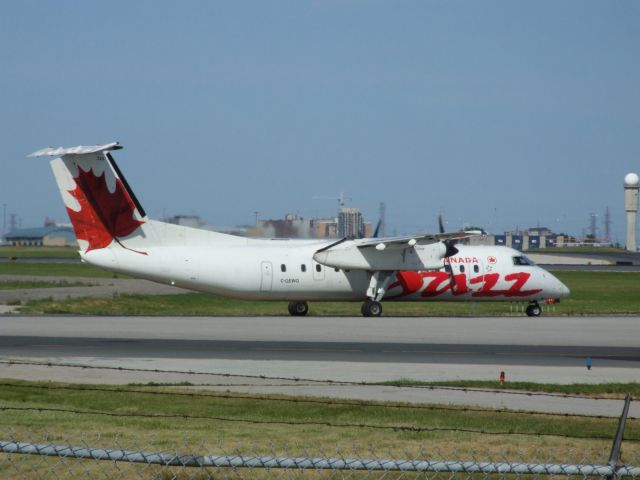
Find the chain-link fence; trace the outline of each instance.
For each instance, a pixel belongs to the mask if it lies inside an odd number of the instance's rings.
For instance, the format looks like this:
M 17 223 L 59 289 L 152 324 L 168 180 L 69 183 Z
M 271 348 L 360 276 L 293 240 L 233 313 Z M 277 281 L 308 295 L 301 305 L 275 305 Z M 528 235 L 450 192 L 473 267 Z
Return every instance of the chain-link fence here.
M 73 478 L 160 479 L 254 478 L 481 478 L 581 477 L 618 478 L 640 477 L 640 450 L 633 444 L 627 451 L 624 444 L 618 465 L 609 464 L 611 446 L 602 441 L 578 446 L 568 443 L 566 448 L 548 448 L 544 441 L 530 446 L 522 444 L 515 448 L 493 448 L 489 439 L 486 445 L 463 446 L 459 449 L 427 442 L 423 448 L 403 451 L 395 446 L 386 451 L 378 446 L 367 449 L 362 447 L 310 445 L 275 445 L 267 439 L 261 445 L 232 444 L 221 441 L 216 445 L 204 441 L 199 442 L 190 438 L 176 439 L 174 446 L 168 446 L 166 441 L 156 441 L 152 438 L 130 438 L 106 437 L 98 433 L 65 435 L 24 430 L 5 432 L 0 447 L 0 477 L 20 479 L 50 478 L 61 479 Z
M 622 411 L 619 421 L 612 415 L 575 414 L 454 406 L 243 394 L 205 390 L 208 385 L 165 386 L 153 385 L 84 385 L 6 381 L 0 382 L 0 478 L 92 478 L 144 479 L 267 478 L 480 478 L 583 477 L 619 478 L 640 477 L 640 420 L 629 415 L 630 396 L 623 402 L 615 401 Z M 542 402 L 556 397 L 547 393 L 503 392 L 499 395 L 532 395 Z M 609 404 L 610 396 L 589 397 L 590 401 Z M 570 402 L 585 400 L 577 395 L 562 395 Z M 191 375 L 213 375 L 187 372 Z

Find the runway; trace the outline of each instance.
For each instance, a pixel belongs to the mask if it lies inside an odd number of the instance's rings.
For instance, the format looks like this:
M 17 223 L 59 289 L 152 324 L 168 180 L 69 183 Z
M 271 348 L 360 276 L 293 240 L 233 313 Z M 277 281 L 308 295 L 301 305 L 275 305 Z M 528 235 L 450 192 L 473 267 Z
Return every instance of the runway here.
M 455 364 L 494 364 L 556 366 L 581 366 L 589 356 L 601 367 L 640 368 L 640 347 L 555 346 L 537 345 L 526 346 L 477 344 L 458 345 L 453 344 L 321 342 L 303 342 L 200 340 L 127 339 L 63 337 L 7 336 L 0 338 L 0 351 L 9 356 L 39 357 L 62 356 L 67 358 L 93 356 L 107 358 L 211 359 L 301 362 L 324 361 L 347 362 Z
M 357 385 L 358 382 L 376 382 L 408 379 L 426 382 L 465 379 L 497 380 L 500 371 L 505 371 L 508 380 L 562 383 L 631 382 L 640 380 L 640 317 L 508 317 L 466 318 L 210 317 L 98 317 L 64 316 L 0 316 L 0 378 L 96 383 L 187 382 L 210 389 L 378 400 L 441 403 L 458 403 L 504 408 L 612 415 L 619 415 L 619 402 L 548 398 L 543 401 L 521 395 L 507 397 L 493 393 Z M 46 363 L 84 365 L 98 368 L 50 367 Z M 7 361 L 32 361 L 41 365 L 10 365 Z M 585 366 L 586 357 L 592 357 L 593 367 L 590 371 Z M 326 380 L 351 384 L 321 383 Z

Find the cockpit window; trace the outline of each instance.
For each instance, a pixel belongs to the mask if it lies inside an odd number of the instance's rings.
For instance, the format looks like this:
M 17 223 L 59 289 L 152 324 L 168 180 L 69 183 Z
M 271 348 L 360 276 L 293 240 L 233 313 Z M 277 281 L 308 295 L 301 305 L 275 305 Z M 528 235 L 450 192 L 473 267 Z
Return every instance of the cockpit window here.
M 518 255 L 520 256 L 514 256 L 513 259 L 513 264 L 518 266 L 529 265 L 534 265 L 534 263 L 527 257 L 523 255 Z

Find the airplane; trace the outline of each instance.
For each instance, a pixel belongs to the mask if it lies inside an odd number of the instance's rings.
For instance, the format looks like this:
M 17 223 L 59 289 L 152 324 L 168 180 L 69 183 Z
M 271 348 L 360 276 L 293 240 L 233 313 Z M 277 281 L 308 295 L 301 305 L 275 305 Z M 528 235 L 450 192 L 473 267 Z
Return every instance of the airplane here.
M 32 153 L 29 157 L 52 156 L 51 166 L 79 244 L 79 255 L 84 262 L 112 271 L 192 290 L 245 299 L 288 301 L 289 315 L 302 316 L 309 312 L 308 301 L 362 301 L 361 314 L 366 317 L 379 317 L 382 313 L 382 301 L 486 301 L 527 302 L 526 315 L 540 316 L 540 301 L 556 302 L 569 295 L 569 289 L 551 273 L 535 265 L 519 251 L 504 246 L 470 246 L 456 243 L 471 234 L 464 232 L 382 238 L 342 239 L 263 239 L 249 238 L 161 222 L 149 218 L 111 154 L 122 147 L 117 141 L 105 145 L 47 148 Z

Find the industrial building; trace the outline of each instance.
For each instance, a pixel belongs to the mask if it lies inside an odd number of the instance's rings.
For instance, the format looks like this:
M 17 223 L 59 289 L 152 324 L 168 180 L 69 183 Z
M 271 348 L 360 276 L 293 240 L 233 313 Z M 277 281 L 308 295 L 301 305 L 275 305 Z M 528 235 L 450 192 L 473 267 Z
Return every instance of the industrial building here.
M 523 231 L 518 230 L 501 234 L 492 234 L 470 237 L 466 242 L 472 245 L 492 245 L 505 246 L 524 251 L 554 247 L 562 247 L 576 244 L 576 238 L 569 235 L 553 233 L 551 230 L 545 227 L 535 227 Z
M 72 228 L 68 226 L 49 225 L 42 227 L 18 229 L 13 230 L 4 235 L 6 244 L 14 246 L 77 246 L 76 238 Z
M 255 237 L 290 238 L 340 238 L 344 237 L 357 238 L 370 237 L 372 233 L 372 224 L 364 221 L 360 208 L 343 207 L 339 209 L 338 218 L 319 218 L 305 219 L 296 215 L 290 214 L 285 215 L 284 219 L 257 220 L 255 227 L 247 228 L 247 235 Z

